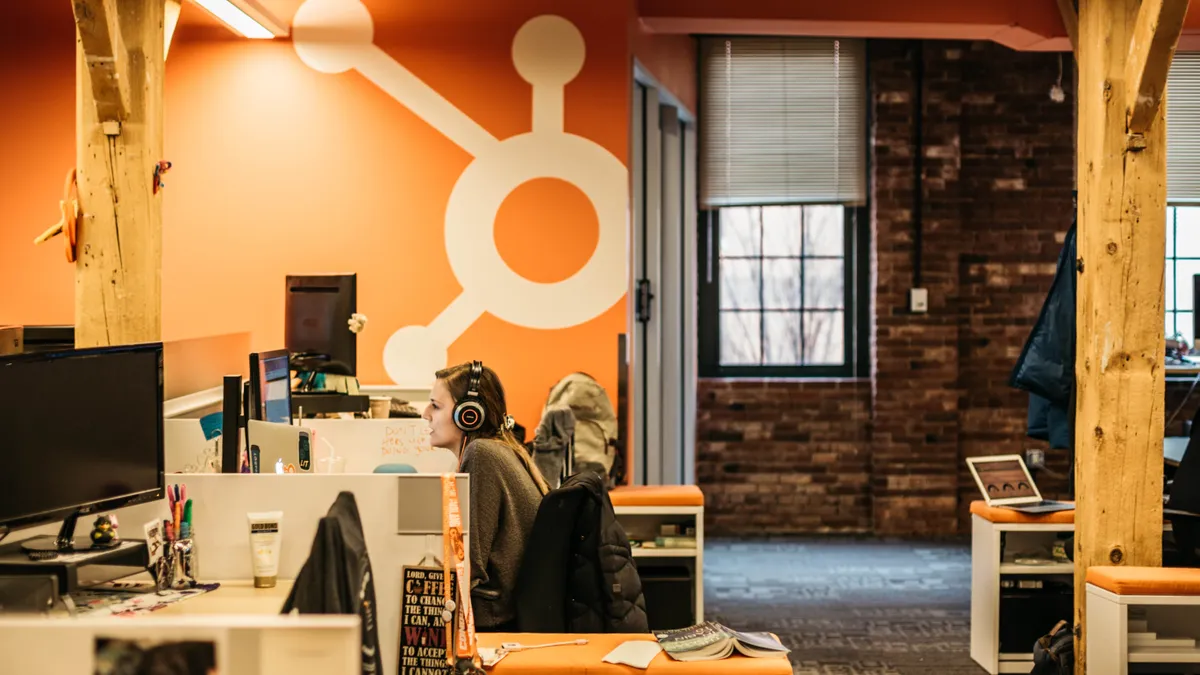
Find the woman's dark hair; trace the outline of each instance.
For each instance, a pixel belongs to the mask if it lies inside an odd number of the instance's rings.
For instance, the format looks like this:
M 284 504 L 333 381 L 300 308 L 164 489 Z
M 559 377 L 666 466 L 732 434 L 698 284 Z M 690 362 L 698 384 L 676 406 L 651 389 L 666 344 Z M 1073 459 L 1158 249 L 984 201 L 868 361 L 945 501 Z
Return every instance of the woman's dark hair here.
M 532 477 L 540 492 L 544 495 L 549 492 L 549 486 L 532 460 L 526 449 L 505 425 L 507 406 L 503 387 L 496 373 L 487 366 L 483 366 L 478 390 L 479 400 L 484 409 L 484 421 L 480 429 L 466 434 L 467 443 L 480 437 L 499 440 L 511 448 Z M 444 381 L 456 404 L 466 397 L 470 381 L 471 363 L 464 363 L 435 372 L 436 379 Z

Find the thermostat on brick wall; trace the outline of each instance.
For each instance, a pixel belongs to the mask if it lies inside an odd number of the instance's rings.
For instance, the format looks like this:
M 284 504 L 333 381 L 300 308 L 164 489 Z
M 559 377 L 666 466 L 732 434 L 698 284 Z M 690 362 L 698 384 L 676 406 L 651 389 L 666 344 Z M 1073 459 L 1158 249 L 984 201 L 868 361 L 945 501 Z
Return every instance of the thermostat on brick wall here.
M 914 288 L 910 290 L 910 310 L 914 313 L 926 313 L 928 310 L 928 293 L 927 289 L 921 288 Z

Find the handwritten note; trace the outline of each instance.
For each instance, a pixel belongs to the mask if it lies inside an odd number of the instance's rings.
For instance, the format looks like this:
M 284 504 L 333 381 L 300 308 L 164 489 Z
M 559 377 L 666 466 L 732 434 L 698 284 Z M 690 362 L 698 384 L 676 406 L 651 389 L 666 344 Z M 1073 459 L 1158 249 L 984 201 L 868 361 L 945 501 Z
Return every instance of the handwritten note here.
M 429 441 L 429 437 L 423 424 L 389 424 L 384 430 L 380 453 L 382 457 L 389 457 L 399 455 L 421 454 L 432 450 Z
M 443 583 L 444 573 L 441 568 L 405 566 L 403 570 L 403 592 L 399 675 L 438 675 L 452 672 L 446 661 L 446 637 L 445 624 L 442 614 L 444 607 Z M 452 583 L 452 597 L 456 585 Z

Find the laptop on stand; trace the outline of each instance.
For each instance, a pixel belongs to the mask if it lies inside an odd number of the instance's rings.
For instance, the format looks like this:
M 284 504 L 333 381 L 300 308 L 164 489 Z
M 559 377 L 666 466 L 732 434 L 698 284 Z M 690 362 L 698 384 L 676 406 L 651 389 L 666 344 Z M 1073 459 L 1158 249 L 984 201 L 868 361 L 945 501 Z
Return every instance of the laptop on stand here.
M 981 492 L 988 506 L 1007 508 L 1030 514 L 1040 514 L 1075 509 L 1074 503 L 1043 499 L 1022 457 L 1014 454 L 983 457 L 973 457 L 966 460 L 971 473 Z

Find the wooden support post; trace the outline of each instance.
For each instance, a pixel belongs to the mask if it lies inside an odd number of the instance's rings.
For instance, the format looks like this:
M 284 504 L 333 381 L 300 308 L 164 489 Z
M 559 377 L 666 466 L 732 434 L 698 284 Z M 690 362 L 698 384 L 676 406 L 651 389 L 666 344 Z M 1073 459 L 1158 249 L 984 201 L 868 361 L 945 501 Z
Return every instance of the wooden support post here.
M 1157 101 L 1146 109 L 1146 125 L 1140 133 L 1128 129 L 1130 93 L 1136 84 L 1125 79 L 1141 0 L 1084 0 L 1080 3 L 1078 159 L 1079 201 L 1076 373 L 1077 382 L 1075 442 L 1076 459 L 1075 622 L 1080 632 L 1075 651 L 1077 674 L 1086 673 L 1085 577 L 1092 565 L 1161 565 L 1164 361 L 1163 294 L 1166 205 L 1166 133 L 1163 107 Z
M 77 347 L 128 344 L 161 340 L 161 196 L 153 193 L 154 168 L 163 151 L 164 0 L 72 0 L 77 29 L 77 168 L 82 216 L 77 235 L 75 338 Z

